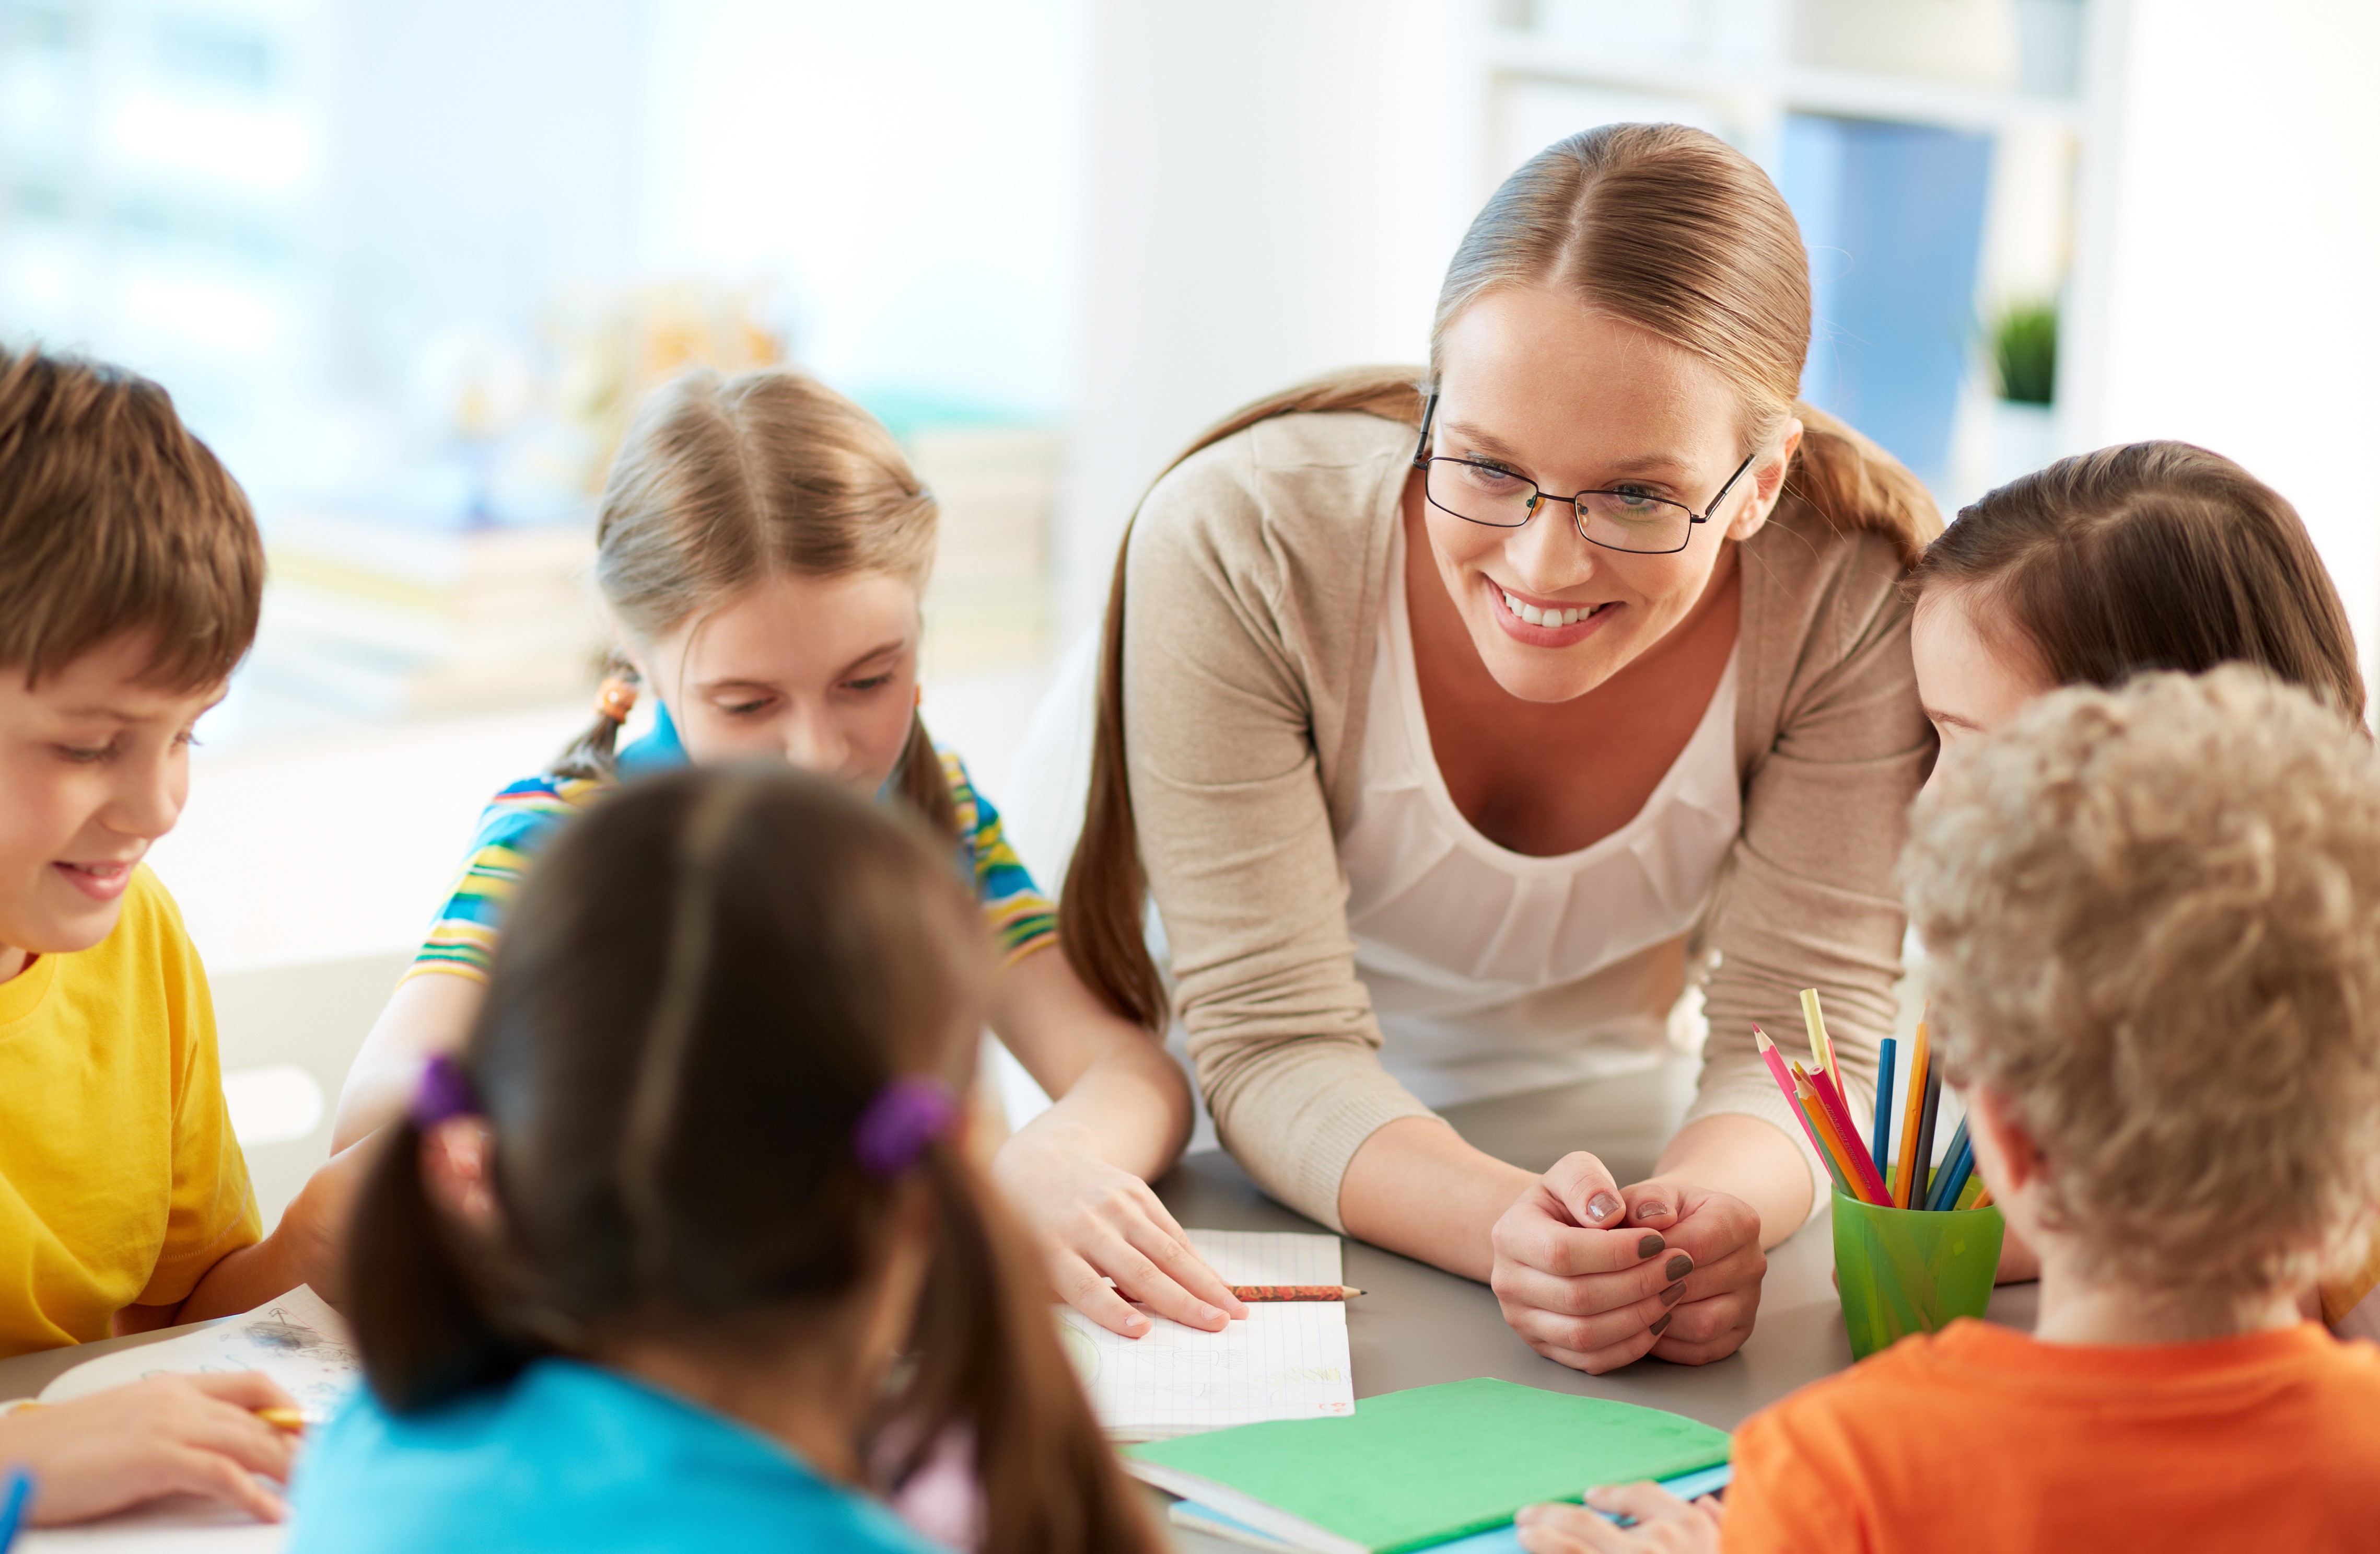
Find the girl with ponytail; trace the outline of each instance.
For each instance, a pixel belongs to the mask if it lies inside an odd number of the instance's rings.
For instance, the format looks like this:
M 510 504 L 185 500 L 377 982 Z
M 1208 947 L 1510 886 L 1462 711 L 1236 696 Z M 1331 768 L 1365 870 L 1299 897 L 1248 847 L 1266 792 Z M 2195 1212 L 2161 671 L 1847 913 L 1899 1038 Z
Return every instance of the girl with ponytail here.
M 994 974 L 986 929 L 947 865 L 947 836 L 795 771 L 679 771 L 632 786 L 556 837 L 520 894 L 468 1045 L 431 1062 L 363 1192 L 350 1242 L 351 1316 L 370 1387 L 310 1447 L 298 1490 L 296 1554 L 474 1547 L 519 1550 L 930 1550 L 884 1507 L 943 1442 L 963 1441 L 978 1491 L 965 1540 L 988 1554 L 1083 1554 L 1158 1547 L 1060 1352 L 1033 1261 L 971 1163 L 963 1100 Z
M 1813 322 L 1805 254 L 1791 212 L 1758 166 L 1712 136 L 1678 126 L 1616 125 L 1570 137 L 1513 173 L 1475 221 L 1450 263 L 1426 368 L 1350 371 L 1246 407 L 1197 441 L 1145 497 L 1118 563 L 1104 633 L 1089 799 L 1059 916 L 1066 953 L 1117 1011 L 1157 1030 L 1178 1014 L 1220 1140 L 1267 1191 L 1323 1223 L 1492 1284 L 1509 1322 L 1540 1354 L 1596 1372 L 1654 1355 L 1695 1364 L 1733 1353 L 1753 1327 L 1765 1255 L 1822 1202 L 1827 1178 L 1755 1049 L 1753 1026 L 1800 1033 L 1802 989 L 1818 989 L 1855 1113 L 1894 1018 L 1903 920 L 1891 879 L 1908 807 L 1935 749 L 1912 685 L 1901 576 L 1940 525 L 1922 484 L 1857 432 L 1796 399 Z M 1590 1078 L 1653 1062 L 1687 982 L 1701 981 L 1708 1032 L 1697 1097 L 1649 1177 L 1625 1185 L 1587 1151 L 1539 1176 L 1471 1147 L 1430 1111 L 1436 1104 Z M 1171 959 L 1161 976 L 1141 932 L 1153 896 Z
M 1055 1289 L 1094 1318 L 1127 1337 L 1150 1331 L 1150 1318 L 1130 1303 L 1210 1330 L 1245 1312 L 1145 1184 L 1170 1167 L 1190 1131 L 1188 1082 L 1160 1047 L 1090 993 L 1055 946 L 1054 912 L 1003 837 L 999 815 L 954 754 L 937 749 L 917 710 L 920 602 L 934 552 L 937 508 L 889 431 L 859 407 L 802 373 L 773 369 L 728 379 L 696 370 L 658 390 L 629 431 L 601 498 L 595 577 L 619 641 L 589 728 L 542 773 L 505 787 L 488 807 L 455 889 L 355 1063 L 341 1100 L 334 1147 L 342 1148 L 395 1116 L 423 1058 L 457 1048 L 479 1012 L 506 904 L 528 861 L 556 822 L 636 779 L 685 766 L 768 759 L 820 774 L 918 819 L 953 848 L 1003 955 L 988 1001 L 988 1022 L 1056 1103 L 999 1147 L 992 1173 L 1036 1231 Z M 652 711 L 651 732 L 620 747 L 619 732 L 641 698 Z

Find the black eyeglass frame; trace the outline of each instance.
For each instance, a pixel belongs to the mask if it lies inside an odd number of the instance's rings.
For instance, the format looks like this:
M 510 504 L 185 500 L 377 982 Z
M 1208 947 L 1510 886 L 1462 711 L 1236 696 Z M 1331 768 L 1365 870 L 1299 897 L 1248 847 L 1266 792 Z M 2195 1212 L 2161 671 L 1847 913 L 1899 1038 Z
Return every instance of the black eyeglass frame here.
M 1587 515 L 1579 502 L 1588 495 L 1629 496 L 1628 492 L 1608 489 L 1584 490 L 1564 499 L 1573 514 L 1573 529 L 1585 542 L 1626 554 L 1653 555 L 1680 553 L 1692 543 L 1692 526 L 1708 522 L 1760 453 L 1756 448 L 1738 467 L 1700 514 L 1683 504 L 1658 497 L 1641 498 L 1678 508 L 1688 515 L 1689 528 L 1679 545 L 1664 551 L 1632 550 L 1596 540 L 1586 532 Z M 1529 518 L 1514 525 L 1493 524 L 1456 511 L 1437 501 L 1428 490 L 1428 465 L 1439 461 L 1489 469 L 1524 481 L 1534 493 L 1527 504 L 1530 518 L 1534 518 L 1538 504 L 1550 498 L 1539 484 L 1515 472 L 1473 459 L 1428 454 L 1438 396 L 1435 391 L 1427 395 L 1424 419 L 1411 467 L 1424 471 L 1424 493 L 1430 505 L 1469 523 L 1502 528 L 1524 528 Z

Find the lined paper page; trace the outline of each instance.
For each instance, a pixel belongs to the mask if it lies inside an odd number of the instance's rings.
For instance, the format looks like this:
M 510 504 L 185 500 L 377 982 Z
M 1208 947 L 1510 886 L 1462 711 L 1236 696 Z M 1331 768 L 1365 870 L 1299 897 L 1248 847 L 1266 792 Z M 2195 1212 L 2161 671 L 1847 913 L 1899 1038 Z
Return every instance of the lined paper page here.
M 1153 1439 L 1263 1420 L 1347 1415 L 1354 1409 L 1344 1303 L 1251 1303 L 1249 1317 L 1211 1334 L 1149 1314 L 1153 1329 L 1137 1341 L 1116 1336 L 1071 1308 L 1061 1308 L 1061 1337 L 1110 1436 L 1122 1439 Z M 1332 1235 L 1190 1230 L 1191 1243 L 1229 1284 L 1342 1284 L 1341 1243 Z

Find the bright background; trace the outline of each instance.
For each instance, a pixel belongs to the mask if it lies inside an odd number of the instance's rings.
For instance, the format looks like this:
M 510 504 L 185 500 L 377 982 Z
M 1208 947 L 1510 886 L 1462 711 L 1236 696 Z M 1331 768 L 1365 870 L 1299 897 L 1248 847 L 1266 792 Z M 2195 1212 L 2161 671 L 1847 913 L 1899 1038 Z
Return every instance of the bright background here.
M 1500 178 L 1550 140 L 1612 118 L 1680 118 L 1722 134 L 1769 167 L 1804 223 L 1821 315 L 1806 392 L 1878 436 L 1952 506 L 2056 455 L 2144 435 L 2189 437 L 2239 458 L 2300 505 L 2368 644 L 2380 625 L 2380 304 L 2368 279 L 2380 241 L 2380 99 L 2362 78 L 2380 47 L 2380 9 L 2351 0 L 0 0 L 0 336 L 87 349 L 160 377 L 256 496 L 275 565 L 263 637 L 207 739 L 185 824 L 154 855 L 225 990 L 227 1051 L 253 1059 L 243 1116 L 260 1160 L 320 1154 L 319 1099 L 445 884 L 481 800 L 581 727 L 601 626 L 584 593 L 587 493 L 634 397 L 681 362 L 796 359 L 887 417 L 945 500 L 947 540 L 932 601 L 928 716 L 994 794 L 1057 656 L 1094 625 L 1116 538 L 1138 492 L 1198 427 L 1255 395 L 1352 361 L 1418 361 L 1439 275 L 1466 220 Z M 1991 342 L 2011 307 L 2058 310 L 2054 403 L 2003 401 Z M 268 1035 L 284 968 L 343 965 L 365 995 L 322 1043 Z

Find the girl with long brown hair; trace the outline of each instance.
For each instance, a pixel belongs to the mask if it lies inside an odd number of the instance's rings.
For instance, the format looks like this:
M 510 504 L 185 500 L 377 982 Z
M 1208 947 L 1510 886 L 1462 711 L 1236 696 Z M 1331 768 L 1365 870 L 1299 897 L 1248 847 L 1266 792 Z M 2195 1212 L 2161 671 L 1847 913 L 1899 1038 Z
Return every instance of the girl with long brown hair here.
M 924 820 L 951 844 L 1004 953 L 988 1001 L 988 1022 L 1056 1103 L 999 1147 L 993 1176 L 1037 1232 L 1058 1293 L 1110 1329 L 1134 1338 L 1150 1331 L 1150 1311 L 1211 1330 L 1245 1313 L 1146 1184 L 1170 1166 L 1187 1137 L 1192 1106 L 1181 1069 L 1143 1032 L 1108 1010 L 1057 953 L 1054 912 L 1005 839 L 998 812 L 955 754 L 935 747 L 920 712 L 921 600 L 934 553 L 938 508 L 887 429 L 853 402 L 800 371 L 770 369 L 730 379 L 692 371 L 655 392 L 626 435 L 601 497 L 595 579 L 617 633 L 618 655 L 589 729 L 543 772 L 508 785 L 489 805 L 456 886 L 354 1065 L 341 1100 L 334 1147 L 343 1149 L 397 1112 L 423 1057 L 456 1048 L 476 1017 L 510 896 L 550 829 L 640 777 L 683 766 L 768 759 L 824 775 Z M 617 749 L 620 730 L 640 699 L 653 711 L 651 732 Z
M 350 1313 L 370 1385 L 308 1451 L 293 1550 L 867 1549 L 925 1554 L 931 1548 L 868 1493 L 897 1489 L 953 1433 L 969 1446 L 981 1495 L 975 1544 L 988 1554 L 1155 1550 L 1157 1544 L 1060 1351 L 1034 1263 L 970 1161 L 963 1100 L 993 972 L 986 929 L 929 831 L 811 776 L 756 767 L 672 774 L 637 784 L 564 828 L 520 893 L 468 1046 L 431 1064 L 364 1190 L 350 1244 Z
M 1890 880 L 1909 804 L 1934 748 L 1912 686 L 1900 577 L 1940 525 L 1922 485 L 1873 444 L 1796 398 L 1812 325 L 1807 261 L 1791 212 L 1757 165 L 1709 135 L 1677 126 L 1617 125 L 1563 140 L 1513 173 L 1475 221 L 1447 271 L 1427 369 L 1353 371 L 1248 407 L 1204 436 L 1148 492 L 1120 558 L 1106 623 L 1091 795 L 1061 908 L 1066 952 L 1117 1008 L 1157 1028 L 1178 1010 L 1220 1138 L 1266 1190 L 1323 1223 L 1492 1284 L 1512 1326 L 1539 1353 L 1597 1372 L 1651 1354 L 1694 1364 L 1730 1354 L 1752 1329 L 1765 1255 L 1821 1202 L 1824 1176 L 1755 1050 L 1752 1022 L 1798 1032 L 1800 989 L 1820 989 L 1847 1085 L 1864 1094 L 1893 1015 L 1903 919 Z M 1572 1153 L 1542 1177 L 1473 1148 L 1433 1113 L 1434 1104 L 1585 1079 L 1653 1061 L 1689 977 L 1702 981 L 1709 1033 L 1698 1096 L 1650 1178 L 1623 1186 L 1593 1153 Z M 1145 900 L 1162 917 L 1171 980 L 1160 976 L 1141 939 Z

